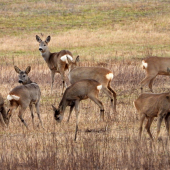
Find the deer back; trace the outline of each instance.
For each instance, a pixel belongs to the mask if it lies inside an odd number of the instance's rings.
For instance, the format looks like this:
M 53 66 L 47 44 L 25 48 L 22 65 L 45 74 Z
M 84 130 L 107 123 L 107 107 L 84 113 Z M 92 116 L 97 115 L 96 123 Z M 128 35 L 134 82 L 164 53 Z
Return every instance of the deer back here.
M 160 110 L 167 110 L 167 112 L 170 108 L 170 94 L 168 93 L 162 93 L 158 94 L 150 93 L 144 93 L 140 95 L 134 102 L 134 104 L 136 108 L 139 112 L 144 113 L 148 116 L 151 117 L 157 116 L 157 114 L 159 111 Z
M 70 71 L 69 76 L 70 83 L 72 84 L 82 79 L 93 79 L 97 81 L 103 85 L 105 86 L 107 85 L 109 81 L 111 81 L 113 77 L 113 73 L 109 70 L 105 68 L 99 67 L 77 67 Z
M 143 68 L 147 70 L 146 71 L 149 73 L 147 74 L 157 74 L 155 73 L 162 75 L 167 75 L 169 74 L 168 69 L 169 67 L 170 69 L 170 58 L 166 57 L 158 57 L 154 56 L 156 57 L 148 57 L 142 61 Z
M 19 105 L 22 102 L 31 102 L 35 103 L 39 101 L 40 99 L 41 94 L 39 86 L 35 83 L 29 83 L 31 84 L 23 85 L 18 86 L 11 90 L 8 96 L 8 100 L 12 100 L 13 99 L 17 101 L 18 101 Z

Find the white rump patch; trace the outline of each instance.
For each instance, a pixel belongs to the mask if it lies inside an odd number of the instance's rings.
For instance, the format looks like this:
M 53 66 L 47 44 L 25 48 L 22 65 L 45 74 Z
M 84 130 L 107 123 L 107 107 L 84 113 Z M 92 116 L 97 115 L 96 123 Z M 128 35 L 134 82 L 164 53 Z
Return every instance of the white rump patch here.
M 103 85 L 98 85 L 97 88 L 99 90 L 101 90 L 102 86 Z
M 148 67 L 148 63 L 146 63 L 143 59 L 142 61 L 142 65 L 145 69 L 146 68 Z
M 113 73 L 110 73 L 106 75 L 106 78 L 109 80 L 113 79 Z
M 7 98 L 7 100 L 10 100 L 8 101 L 13 100 L 19 100 L 21 98 L 19 96 L 13 95 L 8 95 Z
M 65 62 L 68 63 L 67 58 L 67 57 L 72 61 L 73 60 L 72 56 L 69 55 L 65 55 L 60 58 L 60 59 Z

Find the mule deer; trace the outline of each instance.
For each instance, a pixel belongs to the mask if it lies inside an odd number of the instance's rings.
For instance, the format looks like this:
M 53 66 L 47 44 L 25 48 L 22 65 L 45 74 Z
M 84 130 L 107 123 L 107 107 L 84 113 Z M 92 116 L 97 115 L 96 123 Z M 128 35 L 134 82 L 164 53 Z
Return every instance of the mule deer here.
M 32 82 L 28 76 L 29 71 L 30 72 L 31 68 L 32 67 L 28 66 L 25 71 L 21 71 L 17 66 L 14 66 L 15 71 L 19 74 L 19 83 L 23 84 L 12 89 L 7 97 L 7 98 L 10 102 L 9 111 L 8 109 L 7 117 L 9 121 L 14 109 L 17 109 L 18 106 L 20 106 L 19 113 L 19 115 L 18 115 L 20 119 L 27 128 L 29 128 L 28 127 L 22 116 L 27 107 L 29 106 L 31 113 L 33 126 L 34 128 L 34 119 L 33 108 L 33 104 L 35 105 L 37 114 L 40 122 L 43 128 L 44 128 L 40 117 L 39 110 L 39 106 L 40 98 L 41 94 L 39 86 L 36 83 Z M 8 123 L 9 125 L 9 122 Z
M 76 119 L 76 124 L 75 137 L 75 141 L 77 137 L 78 125 L 79 107 L 79 102 L 82 100 L 90 98 L 93 101 L 99 106 L 100 110 L 100 119 L 101 117 L 104 121 L 104 108 L 102 103 L 98 98 L 99 91 L 102 87 L 102 85 L 98 82 L 94 80 L 86 79 L 84 79 L 73 84 L 66 89 L 63 96 L 61 101 L 60 102 L 58 109 L 56 109 L 53 105 L 54 115 L 54 116 L 57 122 L 61 122 L 63 118 L 65 110 L 67 106 L 70 106 L 70 111 L 69 115 L 68 120 L 69 121 L 71 113 L 74 107 L 75 107 Z
M 7 123 L 8 123 L 7 119 L 7 115 L 6 110 L 4 104 L 4 100 L 1 94 L 0 95 L 0 119 L 1 123 L 5 128 Z
M 170 69 L 169 71 L 170 63 L 170 58 L 166 57 L 158 57 L 154 56 L 156 57 L 147 57 L 147 58 L 142 60 L 142 65 L 144 70 L 145 68 L 146 72 L 146 77 L 142 80 L 140 84 L 141 84 L 141 94 L 143 91 L 143 86 L 148 84 L 150 91 L 153 92 L 152 87 L 153 82 L 156 76 L 159 75 L 170 75 Z
M 158 117 L 157 124 L 157 135 L 156 139 L 157 139 L 160 132 L 160 128 L 163 118 L 165 119 L 165 123 L 168 134 L 169 136 L 170 110 L 170 93 L 162 93 L 158 94 L 150 93 L 142 93 L 134 102 L 134 106 L 135 106 L 137 111 L 140 115 L 140 120 L 139 137 L 141 138 L 142 129 L 143 123 L 145 118 L 147 118 L 147 123 L 145 127 L 151 139 L 154 140 L 150 131 L 150 127 L 153 121 L 154 117 Z
M 78 55 L 74 63 L 69 57 L 67 60 L 69 64 L 69 80 L 71 84 L 72 84 L 82 79 L 93 79 L 97 81 L 102 84 L 102 89 L 105 94 L 111 99 L 111 105 L 114 112 L 116 112 L 116 92 L 112 89 L 111 85 L 110 85 L 113 78 L 113 73 L 109 70 L 105 68 L 101 67 L 77 67 L 77 62 L 79 61 L 79 57 Z M 114 107 L 113 104 L 113 98 L 114 100 Z
M 51 38 L 52 37 L 48 36 L 45 41 L 42 41 L 40 37 L 37 35 L 36 34 L 36 39 L 39 43 L 39 50 L 42 56 L 46 62 L 51 72 L 51 94 L 52 92 L 53 86 L 55 73 L 60 73 L 62 78 L 63 83 L 62 88 L 62 93 L 63 95 L 64 87 L 65 86 L 67 86 L 66 83 L 65 71 L 68 69 L 68 63 L 66 63 L 67 57 L 71 59 L 70 60 L 74 59 L 72 58 L 73 56 L 71 52 L 67 50 L 62 50 L 59 52 L 52 53 L 49 51 L 48 44 L 50 41 Z

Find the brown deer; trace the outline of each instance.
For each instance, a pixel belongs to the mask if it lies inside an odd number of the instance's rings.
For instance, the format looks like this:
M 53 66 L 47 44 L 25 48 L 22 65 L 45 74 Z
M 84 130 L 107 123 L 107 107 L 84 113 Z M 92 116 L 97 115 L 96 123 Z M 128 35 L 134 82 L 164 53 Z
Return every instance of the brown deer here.
M 75 107 L 76 119 L 76 124 L 75 137 L 75 141 L 77 137 L 78 125 L 79 107 L 79 103 L 82 99 L 83 100 L 90 98 L 93 101 L 99 106 L 100 110 L 100 119 L 101 117 L 104 121 L 104 108 L 102 102 L 98 99 L 98 95 L 100 90 L 102 87 L 102 85 L 98 82 L 94 80 L 86 79 L 84 79 L 73 84 L 66 89 L 60 102 L 58 109 L 56 109 L 53 105 L 54 115 L 54 116 L 57 122 L 61 122 L 63 118 L 65 110 L 67 106 L 70 106 L 70 111 L 68 119 L 69 121 L 71 113 L 74 107 Z
M 60 73 L 62 78 L 63 84 L 62 89 L 62 93 L 63 95 L 64 87 L 65 86 L 67 86 L 66 83 L 65 71 L 68 69 L 68 63 L 66 63 L 67 57 L 71 59 L 70 60 L 74 59 L 72 58 L 73 56 L 71 52 L 67 50 L 62 50 L 59 52 L 52 53 L 49 51 L 48 44 L 50 41 L 51 37 L 49 36 L 47 37 L 45 41 L 42 41 L 40 37 L 37 35 L 36 34 L 36 39 L 39 43 L 39 50 L 42 56 L 46 62 L 51 72 L 51 94 L 52 92 L 53 86 L 55 73 Z
M 4 104 L 4 100 L 1 94 L 0 95 L 0 120 L 3 127 L 6 127 L 7 122 L 8 123 L 7 119 L 7 115 L 6 110 Z
M 153 92 L 152 85 L 154 80 L 157 75 L 170 75 L 170 69 L 169 71 L 170 65 L 170 58 L 166 57 L 159 57 L 153 56 L 155 57 L 147 57 L 147 58 L 142 60 L 142 65 L 144 70 L 145 68 L 146 72 L 146 77 L 142 80 L 140 84 L 141 84 L 141 94 L 143 91 L 143 87 L 144 85 L 148 85 L 151 92 Z
M 68 77 L 71 84 L 72 84 L 82 79 L 93 79 L 97 81 L 102 84 L 102 89 L 105 94 L 111 99 L 111 105 L 114 112 L 116 112 L 116 92 L 112 89 L 111 85 L 110 85 L 113 78 L 113 73 L 109 70 L 105 68 L 101 67 L 77 67 L 77 62 L 79 61 L 79 57 L 78 55 L 74 63 L 69 57 L 67 60 L 69 64 L 69 73 Z M 114 100 L 114 106 L 113 103 L 113 98 Z
M 147 118 L 147 122 L 145 127 L 151 139 L 153 140 L 152 133 L 151 135 L 150 128 L 152 123 L 154 119 L 154 117 L 158 117 L 157 124 L 157 135 L 156 139 L 157 139 L 160 132 L 161 123 L 164 117 L 165 121 L 165 123 L 168 134 L 169 136 L 169 131 L 170 113 L 170 93 L 162 93 L 158 94 L 150 93 L 142 93 L 134 102 L 134 106 L 135 106 L 137 111 L 140 115 L 140 121 L 139 136 L 141 140 L 142 127 L 145 118 Z
M 19 111 L 19 115 L 18 115 L 20 119 L 27 128 L 29 128 L 28 127 L 22 116 L 27 107 L 29 106 L 31 113 L 33 126 L 34 128 L 34 119 L 33 108 L 33 104 L 35 105 L 37 114 L 40 122 L 43 128 L 44 128 L 40 117 L 39 110 L 39 106 L 40 98 L 41 94 L 39 86 L 36 83 L 32 82 L 28 76 L 29 71 L 30 72 L 31 68 L 32 67 L 28 66 L 25 71 L 21 71 L 17 66 L 14 66 L 15 71 L 19 74 L 19 83 L 23 84 L 12 89 L 7 97 L 7 98 L 10 102 L 9 111 L 8 109 L 7 117 L 8 119 L 9 120 L 12 114 L 15 108 L 16 110 L 18 106 L 20 106 Z M 8 124 L 9 124 L 9 122 L 8 120 Z

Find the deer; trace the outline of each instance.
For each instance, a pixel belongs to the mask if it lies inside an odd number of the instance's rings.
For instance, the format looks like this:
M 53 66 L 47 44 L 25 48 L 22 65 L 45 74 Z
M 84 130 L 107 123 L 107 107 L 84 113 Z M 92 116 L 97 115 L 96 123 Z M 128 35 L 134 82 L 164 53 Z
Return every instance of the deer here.
M 2 94 L 0 94 L 0 117 L 1 125 L 4 127 L 6 127 L 7 122 L 8 124 L 7 119 L 7 114 L 4 104 L 4 100 L 2 96 Z
M 141 93 L 143 93 L 143 87 L 144 85 L 148 85 L 149 88 L 152 93 L 153 93 L 152 85 L 154 80 L 155 79 L 157 75 L 168 75 L 169 77 L 170 73 L 170 68 L 169 70 L 170 64 L 170 58 L 166 57 L 162 57 L 153 56 L 149 57 L 148 57 L 142 60 L 142 66 L 143 68 L 146 72 L 146 77 L 140 82 L 141 86 Z
M 37 35 L 36 34 L 36 39 L 39 44 L 39 50 L 43 58 L 47 64 L 51 72 L 51 94 L 52 92 L 54 80 L 54 77 L 56 73 L 59 73 L 61 75 L 62 81 L 62 95 L 64 91 L 65 86 L 66 87 L 67 87 L 66 80 L 65 71 L 68 70 L 68 63 L 66 63 L 67 59 L 67 56 L 71 61 L 73 58 L 73 56 L 71 52 L 67 50 L 62 50 L 58 52 L 51 53 L 48 47 L 48 43 L 50 42 L 51 38 L 52 37 L 48 36 L 47 37 L 45 41 L 42 41 L 40 37 Z
M 75 107 L 76 121 L 75 137 L 74 140 L 76 141 L 78 129 L 78 125 L 79 119 L 78 121 L 79 113 L 79 104 L 81 100 L 90 99 L 98 105 L 100 109 L 100 119 L 103 119 L 104 122 L 104 108 L 102 103 L 98 98 L 99 91 L 101 90 L 102 86 L 100 83 L 95 80 L 89 79 L 83 79 L 85 80 L 81 80 L 71 85 L 66 89 L 60 102 L 58 108 L 52 105 L 54 113 L 54 117 L 57 122 L 60 123 L 63 119 L 64 113 L 67 106 L 70 106 L 70 110 L 68 120 L 69 121 L 72 111 Z
M 116 92 L 112 89 L 111 84 L 111 82 L 113 78 L 113 73 L 108 69 L 101 67 L 78 67 L 77 64 L 79 61 L 79 56 L 77 56 L 75 60 L 75 61 L 70 60 L 69 56 L 67 59 L 68 64 L 69 62 L 69 70 L 68 77 L 71 84 L 72 84 L 82 79 L 93 79 L 97 81 L 102 84 L 102 90 L 111 100 L 111 106 L 114 112 L 116 113 L 116 100 L 117 102 L 116 96 Z M 113 103 L 113 98 L 114 100 L 114 106 Z
M 35 127 L 34 124 L 34 118 L 33 109 L 33 105 L 35 105 L 36 111 L 41 125 L 43 129 L 44 129 L 40 116 L 39 109 L 39 105 L 40 101 L 41 93 L 40 89 L 37 83 L 31 81 L 31 80 L 28 75 L 28 74 L 31 70 L 31 68 L 32 67 L 28 66 L 25 71 L 20 70 L 17 66 L 14 66 L 15 71 L 20 75 L 18 75 L 19 79 L 18 82 L 22 84 L 21 85 L 14 87 L 9 93 L 7 97 L 7 100 L 10 102 L 9 107 L 7 114 L 8 125 L 9 125 L 9 121 L 12 114 L 14 110 L 18 108 L 18 106 L 20 107 L 18 116 L 23 124 L 25 125 L 28 130 L 28 126 L 23 118 L 23 114 L 28 106 L 29 106 L 30 112 L 31 112 L 33 128 Z
M 157 132 L 156 141 L 158 138 L 158 134 L 159 136 L 161 124 L 163 119 L 165 120 L 166 129 L 169 136 L 169 131 L 170 125 L 169 127 L 170 119 L 170 93 L 161 93 L 157 94 L 153 93 L 143 93 L 134 101 L 134 105 L 137 111 L 140 115 L 140 119 L 139 136 L 140 140 L 141 138 L 142 128 L 145 117 L 147 120 L 147 122 L 145 127 L 147 131 L 147 132 L 152 140 L 153 142 L 153 138 L 151 133 L 150 130 L 151 125 L 155 117 L 157 117 Z

